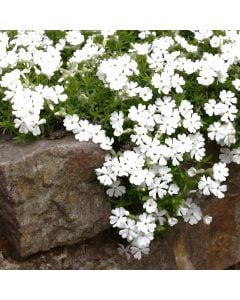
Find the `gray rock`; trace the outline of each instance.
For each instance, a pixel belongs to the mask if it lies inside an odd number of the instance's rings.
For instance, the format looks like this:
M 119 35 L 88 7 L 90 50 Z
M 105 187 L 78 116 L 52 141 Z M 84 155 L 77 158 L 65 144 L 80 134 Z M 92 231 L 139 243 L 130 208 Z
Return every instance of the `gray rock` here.
M 96 144 L 89 142 L 80 143 L 72 137 L 66 137 L 58 140 L 45 140 L 30 142 L 23 144 L 4 139 L 0 140 L 0 216 L 5 234 L 20 256 L 23 257 L 61 245 L 72 244 L 85 239 L 90 238 L 109 227 L 110 203 L 106 196 L 103 188 L 97 181 L 94 169 L 101 166 L 104 160 L 105 153 Z

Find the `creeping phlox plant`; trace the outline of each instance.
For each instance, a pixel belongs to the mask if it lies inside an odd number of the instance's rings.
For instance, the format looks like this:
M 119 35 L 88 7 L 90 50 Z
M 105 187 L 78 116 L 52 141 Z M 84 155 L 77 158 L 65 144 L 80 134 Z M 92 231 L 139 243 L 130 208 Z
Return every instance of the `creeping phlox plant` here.
M 49 132 L 64 128 L 73 133 L 78 141 L 92 141 L 107 151 L 104 164 L 96 170 L 97 178 L 106 188 L 106 192 L 112 199 L 113 208 L 110 223 L 128 243 L 126 247 L 120 244 L 119 252 L 140 260 L 143 254 L 148 254 L 151 241 L 159 234 L 177 224 L 181 218 L 192 226 L 202 220 L 206 224 L 211 224 L 212 216 L 202 214 L 200 207 L 193 201 L 199 197 L 213 195 L 222 199 L 227 189 L 226 180 L 229 174 L 229 164 L 233 162 L 240 165 L 240 102 L 238 101 L 240 89 L 240 32 L 236 31 L 207 31 L 37 31 L 0 31 L 0 126 L 2 133 L 7 133 L 20 140 L 25 140 L 34 136 L 45 137 Z

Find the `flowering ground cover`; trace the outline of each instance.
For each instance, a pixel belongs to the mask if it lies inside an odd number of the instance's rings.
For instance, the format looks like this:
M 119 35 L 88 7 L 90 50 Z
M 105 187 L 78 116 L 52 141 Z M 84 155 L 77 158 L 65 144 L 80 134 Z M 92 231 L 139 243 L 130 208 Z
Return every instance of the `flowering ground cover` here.
M 208 225 L 212 223 L 212 216 L 202 214 L 200 207 L 193 201 L 198 197 L 214 195 L 219 198 L 223 198 L 227 189 L 227 180 L 230 162 L 240 164 L 240 103 L 239 99 L 240 85 L 240 32 L 236 31 L 110 31 L 0 31 L 0 134 L 7 134 L 22 142 L 31 139 L 42 138 L 59 129 L 72 132 L 78 141 L 93 141 L 106 151 L 105 163 L 95 171 L 100 183 L 106 187 L 106 193 L 111 197 L 113 210 L 109 221 L 126 243 L 119 245 L 119 253 L 139 259 L 148 252 L 151 241 L 164 231 L 174 226 L 182 219 L 191 226 L 201 221 Z M 211 152 L 211 144 L 219 148 L 219 154 Z

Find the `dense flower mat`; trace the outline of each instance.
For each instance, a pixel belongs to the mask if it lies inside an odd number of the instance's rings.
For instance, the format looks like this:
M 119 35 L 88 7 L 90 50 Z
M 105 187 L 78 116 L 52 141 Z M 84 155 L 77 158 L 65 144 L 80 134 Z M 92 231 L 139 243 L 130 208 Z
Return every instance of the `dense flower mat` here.
M 191 225 L 197 224 L 201 219 L 207 225 L 212 222 L 212 217 L 203 215 L 200 208 L 192 201 L 197 197 L 213 195 L 221 199 L 227 190 L 226 180 L 229 174 L 228 164 L 232 162 L 240 164 L 240 103 L 238 99 L 240 90 L 240 31 L 112 31 L 0 31 L 0 129 L 2 134 L 8 134 L 21 141 L 36 137 L 40 138 L 59 129 L 71 131 L 79 141 L 92 141 L 107 151 L 104 165 L 96 170 L 99 181 L 106 187 L 106 192 L 112 199 L 113 210 L 109 221 L 118 231 L 122 238 L 128 242 L 128 246 L 118 245 L 120 253 L 140 259 L 143 254 L 148 254 L 150 242 L 162 232 L 177 224 L 180 218 Z M 219 156 L 211 152 L 210 143 L 219 145 Z

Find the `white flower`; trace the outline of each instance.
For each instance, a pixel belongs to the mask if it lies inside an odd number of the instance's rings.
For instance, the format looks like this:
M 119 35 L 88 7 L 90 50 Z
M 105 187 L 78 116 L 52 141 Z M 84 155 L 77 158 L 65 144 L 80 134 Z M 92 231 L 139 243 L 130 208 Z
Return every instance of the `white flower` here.
M 183 148 L 179 147 L 179 141 L 175 138 L 167 138 L 165 141 L 165 142 L 169 147 L 171 151 L 171 156 L 173 166 L 175 166 L 179 165 L 182 160 L 183 162 L 183 154 L 182 149 Z
M 140 99 L 141 97 L 143 101 L 148 101 L 152 99 L 153 95 L 152 90 L 149 88 L 147 87 L 143 87 L 145 88 L 139 88 L 138 90 Z
M 110 186 L 115 180 L 116 182 L 116 175 L 113 171 L 109 166 L 104 166 L 101 168 L 97 168 L 96 171 L 98 178 L 98 179 L 103 185 Z
M 168 223 L 170 226 L 174 226 L 178 223 L 178 219 L 174 217 L 170 217 L 172 218 L 168 218 Z
M 139 185 L 138 186 L 142 184 L 143 183 L 144 183 L 146 176 L 148 172 L 146 169 L 138 169 L 134 171 L 129 178 L 129 182 L 135 185 Z
M 130 81 L 130 82 L 128 81 L 125 86 L 124 89 L 129 97 L 134 97 L 138 95 L 139 91 L 139 87 L 137 82 Z
M 151 36 L 151 32 L 148 30 L 145 30 L 141 31 L 138 35 L 138 36 L 140 39 L 144 39 L 148 37 L 150 34 Z
M 197 64 L 190 60 L 191 59 L 186 59 L 185 61 L 184 59 L 183 65 L 183 69 L 186 73 L 187 74 L 189 75 L 193 73 L 197 70 Z
M 171 79 L 171 84 L 173 88 L 175 88 L 176 93 L 181 93 L 183 92 L 182 85 L 186 84 L 185 83 L 185 81 L 183 77 L 181 76 L 178 75 L 180 74 L 174 74 Z
M 174 182 L 172 185 L 171 183 L 168 190 L 168 194 L 170 195 L 174 195 L 178 194 L 178 193 L 180 189 Z
M 205 195 L 210 195 L 212 189 L 214 184 L 213 179 L 212 181 L 211 177 L 206 177 L 204 174 L 200 179 L 199 184 L 198 182 L 198 187 L 201 192 Z
M 224 124 L 223 124 L 221 129 L 224 134 L 224 135 L 223 139 L 219 141 L 219 144 L 222 146 L 230 146 L 230 145 L 235 143 L 236 141 L 236 136 L 235 138 L 236 133 L 236 129 L 235 128 L 231 122 L 228 123 Z
M 151 214 L 144 213 L 140 215 L 139 216 L 139 220 L 136 225 L 137 225 L 138 231 L 140 231 L 146 234 L 154 232 L 155 226 L 156 228 L 155 219 Z
M 79 127 L 78 123 L 79 121 L 79 117 L 76 115 L 67 115 L 64 120 L 64 125 L 68 131 L 71 131 Z
M 137 230 L 136 223 L 135 221 L 128 218 L 125 223 L 124 222 L 121 226 L 120 225 L 121 229 L 119 232 L 119 236 L 120 234 L 122 238 L 126 238 L 129 241 L 131 241 L 137 237 Z
M 150 193 L 149 191 L 149 196 L 154 197 L 152 198 L 157 199 L 157 195 L 159 198 L 163 198 L 167 193 L 168 187 L 168 182 L 164 181 L 163 182 L 161 178 L 155 178 L 153 182 L 149 187 Z
M 223 198 L 225 196 L 224 194 L 227 190 L 227 186 L 225 185 L 220 185 L 222 184 L 218 181 L 214 181 L 211 187 L 211 191 L 215 196 L 219 198 Z
M 185 134 L 178 134 L 177 139 L 177 140 L 179 143 L 179 148 L 182 153 L 189 152 L 193 150 L 193 147 L 196 145 L 193 145 L 196 139 L 196 135 L 195 134 L 193 139 L 193 135 L 188 135 L 188 136 Z
M 116 30 L 110 29 L 104 29 L 106 30 L 101 30 L 101 34 L 105 37 L 103 38 L 106 38 L 115 34 Z
M 118 246 L 118 251 L 120 255 L 125 256 L 126 256 L 128 262 L 129 262 L 131 258 L 130 251 L 130 247 L 129 245 L 125 247 L 124 246 L 123 244 L 118 244 L 119 248 Z
M 194 203 L 193 203 L 191 198 L 187 198 L 185 203 L 183 203 L 183 206 L 179 208 L 180 216 L 181 214 L 185 222 L 189 223 L 191 225 L 197 224 L 202 218 L 202 213 L 200 207 L 199 207 Z
M 168 214 L 166 210 L 161 210 L 159 211 L 155 214 L 156 218 L 156 219 L 159 223 L 162 227 L 166 222 L 167 220 L 166 218 L 167 214 Z
M 12 90 L 16 89 L 20 82 L 20 78 L 21 74 L 20 70 L 16 69 L 12 71 L 4 74 L 2 77 L 0 82 L 1 86 L 9 89 Z
M 84 45 L 79 51 L 79 49 L 74 52 L 72 57 L 70 58 L 69 62 L 72 63 L 78 64 L 88 60 L 90 60 L 104 53 L 105 49 L 94 43 L 91 37 L 90 36 Z
M 215 108 L 216 106 L 216 101 L 213 99 L 209 99 L 207 103 L 204 104 L 204 109 L 206 113 L 210 116 L 217 115 Z
M 207 70 L 207 68 L 205 69 L 200 71 L 199 73 L 199 77 L 197 77 L 197 80 L 200 85 L 208 86 L 212 84 L 214 81 L 214 76 L 216 76 L 216 74 L 212 69 L 208 68 Z
M 178 35 L 177 36 L 176 34 L 175 39 L 181 46 L 181 47 L 185 49 L 189 52 L 196 52 L 198 48 L 197 47 L 197 46 L 192 45 L 188 43 L 186 39 Z
M 172 180 L 173 174 L 171 173 L 171 169 L 166 166 L 160 166 L 157 171 L 159 176 L 160 176 L 161 180 L 166 181 L 168 183 L 170 183 Z M 170 188 L 174 189 L 173 190 L 177 188 L 178 187 L 174 186 Z
M 115 129 L 120 127 L 120 129 L 123 125 L 124 119 L 124 115 L 122 111 L 116 112 L 118 111 L 116 111 L 112 113 L 110 118 L 110 122 L 113 128 Z
M 197 161 L 201 161 L 205 155 L 205 150 L 206 152 L 205 145 L 205 140 L 203 136 L 203 135 L 198 132 L 196 134 L 192 135 L 190 135 L 190 138 L 192 142 L 192 148 L 190 153 L 191 157 L 191 158 L 195 158 Z
M 122 224 L 125 224 L 127 220 L 127 216 L 129 215 L 129 212 L 122 207 L 118 207 L 120 208 L 116 208 L 111 211 L 112 213 L 112 215 L 110 217 L 110 224 L 114 227 L 118 227 L 120 228 L 125 225 Z
M 146 212 L 150 214 L 156 212 L 157 208 L 157 203 L 156 201 L 152 199 L 148 199 L 143 205 L 143 207 L 146 211 Z
M 213 35 L 213 31 L 211 30 L 194 30 L 193 33 L 194 31 L 194 35 L 197 41 L 204 41 L 202 40 L 207 39 L 209 38 Z
M 152 84 L 156 89 L 157 87 L 159 92 L 163 92 L 165 95 L 169 94 L 170 91 L 172 86 L 171 79 L 171 77 L 166 72 L 162 72 L 162 74 L 161 75 L 157 73 L 154 74 L 151 81 Z
M 226 133 L 223 127 L 220 122 L 215 122 L 209 126 L 208 129 L 208 137 L 212 140 L 217 140 L 215 141 L 219 142 L 224 139 L 224 138 L 226 134 Z
M 193 167 L 192 167 L 188 169 L 187 172 L 190 177 L 194 177 L 197 173 L 197 170 Z
M 127 164 L 127 160 L 123 157 L 118 158 L 113 158 L 111 162 L 111 168 L 116 176 L 122 177 L 123 176 L 128 176 L 130 171 L 129 165 Z
M 175 132 L 178 127 L 180 122 L 180 118 L 179 114 L 177 110 L 173 110 L 171 114 L 172 115 L 166 115 L 161 117 L 158 122 L 159 126 L 159 129 L 160 133 L 164 134 L 165 132 L 167 135 L 171 135 Z
M 221 154 L 220 153 L 219 157 L 221 161 L 222 162 L 228 164 L 232 162 L 233 158 L 233 156 L 231 150 L 228 148 L 220 148 Z
M 113 182 L 110 186 L 110 188 L 106 190 L 106 193 L 111 197 L 120 197 L 124 194 L 126 193 L 126 188 L 124 186 L 120 186 L 120 181 L 116 180 L 118 181 Z
M 145 255 L 149 254 L 149 250 L 150 251 L 149 247 L 141 247 L 133 246 L 129 249 L 131 249 L 131 252 L 135 259 L 141 260 L 142 256 L 142 254 L 146 254 Z
M 226 163 L 218 162 L 220 163 L 215 163 L 213 166 L 213 178 L 218 181 L 222 182 L 226 180 L 226 179 L 229 175 L 229 170 L 226 166 Z
M 80 120 L 79 122 L 79 126 L 77 127 L 76 132 L 75 138 L 80 141 L 89 141 L 92 137 L 91 131 L 89 126 L 89 122 L 86 120 Z
M 164 63 L 164 57 L 162 52 L 155 52 L 151 53 L 148 57 L 147 55 L 147 61 L 150 69 L 156 70 L 160 70 L 163 69 Z
M 232 156 L 232 162 L 239 164 L 240 164 L 240 148 L 235 148 L 237 149 L 233 149 L 231 152 Z
M 233 86 L 234 86 L 237 91 L 240 91 L 240 79 L 234 79 L 236 80 L 232 81 Z
M 137 143 L 135 144 L 139 145 L 143 143 L 144 143 L 144 138 L 145 140 L 148 131 L 146 127 L 140 126 L 136 126 L 135 124 L 134 129 L 134 133 L 136 134 L 132 134 L 130 137 L 132 142 Z
M 145 110 L 146 110 L 146 106 L 141 104 L 139 104 L 138 107 L 132 106 L 130 107 L 128 117 L 130 119 L 133 121 L 140 122 L 142 121 L 142 116 Z
M 71 30 L 73 31 L 68 31 L 66 34 L 66 41 L 70 44 L 75 46 L 78 45 L 82 44 L 84 40 L 84 36 L 82 34 L 79 30 Z
M 208 215 L 207 215 L 203 217 L 203 220 L 204 224 L 208 225 L 212 223 L 212 217 Z
M 228 106 L 226 105 L 227 106 L 225 110 L 224 111 L 224 112 L 221 117 L 221 121 L 228 123 L 229 122 L 233 122 L 235 120 L 237 112 L 238 112 L 237 108 L 233 105 Z
M 183 127 L 186 128 L 189 132 L 194 133 L 202 126 L 200 116 L 196 113 L 192 113 L 194 114 L 190 114 L 186 115 L 184 120 L 183 121 Z
M 98 144 L 104 143 L 106 139 L 106 135 L 105 132 L 100 125 L 97 125 L 89 124 L 89 130 L 91 133 L 92 137 L 92 141 L 95 143 L 100 143 Z
M 220 96 L 219 96 L 223 104 L 224 103 L 228 105 L 236 104 L 237 102 L 237 98 L 236 98 L 234 93 L 230 91 L 223 90 L 220 92 Z
M 153 237 L 153 232 L 143 233 L 145 232 L 139 231 L 136 238 L 133 240 L 132 244 L 137 246 L 138 247 L 145 248 L 143 247 L 148 247 L 151 241 L 152 239 L 153 241 L 154 235 Z
M 39 93 L 39 96 L 43 96 L 46 100 L 50 100 L 52 103 L 57 104 L 60 102 L 65 102 L 67 98 L 67 96 L 68 95 L 64 94 L 64 90 L 63 86 L 57 85 L 53 87 L 49 87 L 47 86 L 43 87 L 42 85 L 37 85 L 39 86 L 35 87 L 35 91 Z
M 118 111 L 116 111 L 112 113 L 110 119 L 110 123 L 112 127 L 112 128 L 116 129 L 114 131 L 114 135 L 116 136 L 120 136 L 123 132 L 124 115 L 122 111 L 116 112 Z
M 128 54 L 124 54 L 123 56 L 119 56 L 115 59 L 111 58 L 107 60 L 102 60 L 99 66 L 97 73 L 98 78 L 101 80 L 106 81 L 106 82 L 112 90 L 119 91 L 124 89 L 128 82 L 128 77 L 135 74 L 137 75 L 139 71 L 138 72 L 138 67 L 136 61 L 131 58 Z
M 39 116 L 35 115 L 28 115 L 19 119 L 14 119 L 15 128 L 19 128 L 19 132 L 25 134 L 29 133 L 30 132 L 35 136 L 39 135 L 41 133 L 40 130 L 39 125 L 46 123 L 46 120 L 44 119 L 39 120 Z
M 131 52 L 135 52 L 139 55 L 145 55 L 149 53 L 150 51 L 150 44 L 146 43 L 141 44 L 137 43 L 135 43 L 134 45 L 133 43 L 133 48 L 128 51 Z
M 139 146 L 141 146 L 141 151 L 146 154 L 146 156 L 150 158 L 154 161 L 157 161 L 159 152 L 160 150 L 160 141 L 157 139 L 152 139 L 148 136 L 144 138 L 143 143 Z
M 220 45 L 221 41 L 220 37 L 214 35 L 210 40 L 210 44 L 212 48 L 218 48 Z
M 180 207 L 179 207 L 177 212 L 177 216 L 182 216 L 182 217 L 186 215 L 187 215 L 189 208 L 189 204 L 188 206 L 187 202 L 183 201 Z
M 185 116 L 193 113 L 193 105 L 187 100 L 182 100 L 179 106 L 179 111 L 183 117 L 187 117 Z
M 56 71 L 60 68 L 62 62 L 61 61 L 61 56 L 59 50 L 51 46 L 49 46 L 46 51 L 40 50 L 35 51 L 33 54 L 33 61 L 38 67 L 39 65 L 39 72 L 44 74 L 49 77 L 52 77 Z
M 100 145 L 101 148 L 105 150 L 110 150 L 112 149 L 112 145 L 114 141 L 113 138 L 111 140 L 110 138 L 105 136 L 103 140 Z
M 26 134 L 30 131 L 32 126 L 30 125 L 32 124 L 29 124 L 28 120 L 20 119 L 14 119 L 15 128 L 19 128 L 19 132 L 22 133 Z

